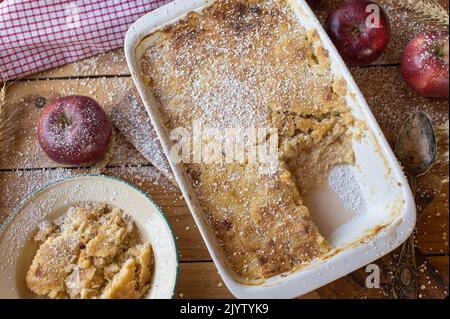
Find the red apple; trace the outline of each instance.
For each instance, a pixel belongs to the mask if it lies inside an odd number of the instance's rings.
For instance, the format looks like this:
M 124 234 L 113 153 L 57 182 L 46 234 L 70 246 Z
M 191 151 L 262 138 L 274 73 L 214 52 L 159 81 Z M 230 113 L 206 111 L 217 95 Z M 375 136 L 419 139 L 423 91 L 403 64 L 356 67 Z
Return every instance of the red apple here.
M 420 34 L 413 38 L 407 46 L 403 54 L 401 67 L 403 76 L 406 82 L 414 88 L 421 96 L 428 97 L 440 97 L 442 98 L 449 97 L 449 33 L 446 31 L 435 31 L 433 32 L 425 32 Z
M 338 7 L 328 15 L 325 25 L 328 34 L 340 53 L 345 62 L 350 66 L 358 66 L 370 64 L 378 60 L 381 56 L 388 44 L 390 35 L 388 19 L 383 9 L 372 1 L 364 0 L 349 0 Z
M 88 97 L 82 96 L 69 96 L 60 98 L 53 103 L 48 105 L 44 110 L 38 126 L 38 136 L 39 142 L 42 148 L 49 157 L 56 162 L 63 164 L 78 165 L 89 164 L 99 160 L 106 154 L 112 134 L 112 124 L 106 113 L 96 101 Z

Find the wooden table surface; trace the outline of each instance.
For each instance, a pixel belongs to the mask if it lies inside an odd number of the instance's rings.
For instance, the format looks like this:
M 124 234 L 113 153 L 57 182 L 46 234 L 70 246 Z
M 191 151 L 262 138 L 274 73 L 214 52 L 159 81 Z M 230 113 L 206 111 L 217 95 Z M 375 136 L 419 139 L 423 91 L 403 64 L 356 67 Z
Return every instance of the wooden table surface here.
M 89 59 L 17 80 L 8 89 L 7 102 L 23 108 L 17 124 L 17 136 L 6 152 L 0 153 L 0 222 L 4 221 L 6 217 L 27 193 L 56 178 L 88 172 L 91 168 L 64 167 L 49 160 L 39 147 L 36 136 L 36 125 L 42 110 L 34 105 L 37 97 L 44 97 L 47 104 L 60 96 L 75 94 L 91 96 L 97 100 L 108 110 L 133 86 L 122 51 L 118 49 Z M 180 256 L 180 273 L 176 298 L 228 298 L 232 296 L 223 284 L 209 255 L 186 205 L 179 191 L 138 153 L 125 138 L 119 135 L 114 155 L 104 174 L 120 177 L 132 183 L 150 194 L 162 208 L 169 220 L 177 237 Z M 433 28 L 417 21 L 413 15 L 394 8 L 394 0 L 380 0 L 391 20 L 392 38 L 385 55 L 377 64 L 359 68 L 352 68 L 351 71 L 391 145 L 395 142 L 400 126 L 409 114 L 417 110 L 426 110 L 438 125 L 448 118 L 448 100 L 428 99 L 421 98 L 405 84 L 399 72 L 399 63 L 402 50 L 410 38 L 422 30 Z M 417 226 L 417 255 L 420 277 L 421 298 L 442 298 L 448 296 L 448 271 L 449 267 L 448 250 L 448 184 L 440 185 L 436 178 L 439 174 L 448 176 L 448 168 L 437 167 L 433 175 L 429 174 L 419 181 L 419 192 L 417 202 L 421 217 Z M 377 261 L 382 271 L 381 289 L 365 289 L 366 269 L 361 269 L 300 298 L 391 298 L 392 274 L 399 254 L 398 250 Z M 322 21 L 328 11 L 338 0 L 309 1 L 313 9 Z M 448 9 L 448 0 L 440 0 Z

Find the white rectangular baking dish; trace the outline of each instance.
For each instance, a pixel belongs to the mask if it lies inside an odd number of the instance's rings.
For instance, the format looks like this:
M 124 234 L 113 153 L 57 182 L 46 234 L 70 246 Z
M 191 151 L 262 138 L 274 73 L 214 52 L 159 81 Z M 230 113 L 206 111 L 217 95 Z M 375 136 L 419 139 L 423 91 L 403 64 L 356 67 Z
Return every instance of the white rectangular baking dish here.
M 287 0 L 299 17 L 299 22 L 307 29 L 317 29 L 324 46 L 329 52 L 333 71 L 345 79 L 348 85 L 348 93 L 347 100 L 355 117 L 365 123 L 365 136 L 352 142 L 356 158 L 356 165 L 338 167 L 330 174 L 329 185 L 312 193 L 306 200 L 320 231 L 335 248 L 333 254 L 325 260 L 319 260 L 307 267 L 288 274 L 284 274 L 273 277 L 258 285 L 243 284 L 239 277 L 230 269 L 214 235 L 205 221 L 189 180 L 181 164 L 175 164 L 169 157 L 169 162 L 197 225 L 218 270 L 229 290 L 238 298 L 293 298 L 309 292 L 322 286 L 374 261 L 393 250 L 409 237 L 415 225 L 416 215 L 414 200 L 406 179 L 395 157 L 361 93 L 337 51 L 308 5 L 302 0 Z M 128 65 L 135 83 L 163 146 L 165 153 L 169 154 L 172 143 L 152 93 L 141 78 L 140 60 L 151 39 L 147 35 L 184 17 L 187 13 L 201 10 L 215 1 L 213 0 L 176 0 L 142 17 L 131 26 L 126 35 L 125 52 Z

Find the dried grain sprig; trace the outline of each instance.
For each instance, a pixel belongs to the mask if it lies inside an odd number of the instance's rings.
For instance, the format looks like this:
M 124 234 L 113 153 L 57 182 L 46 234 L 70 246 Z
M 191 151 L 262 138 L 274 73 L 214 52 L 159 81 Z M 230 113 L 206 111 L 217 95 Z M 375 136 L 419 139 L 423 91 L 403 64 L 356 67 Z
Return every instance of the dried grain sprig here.
M 448 165 L 449 161 L 449 121 L 447 118 L 447 120 L 444 124 L 436 126 L 436 132 L 438 147 L 438 156 L 437 161 L 439 164 Z
M 113 129 L 112 134 L 111 140 L 110 142 L 108 151 L 102 160 L 98 163 L 92 167 L 91 172 L 95 174 L 99 174 L 103 173 L 107 166 L 111 161 L 113 157 L 117 144 L 117 133 L 115 129 Z
M 405 9 L 414 13 L 421 22 L 433 24 L 443 26 L 449 26 L 449 16 L 447 10 L 439 3 L 435 0 L 399 0 L 394 2 L 399 6 Z
M 449 182 L 448 170 L 449 158 L 449 121 L 447 118 L 447 121 L 441 125 L 437 125 L 435 128 L 437 140 L 438 148 L 438 154 L 436 163 L 442 168 L 447 167 L 447 169 L 441 170 L 441 174 L 439 174 L 440 179 L 443 184 Z

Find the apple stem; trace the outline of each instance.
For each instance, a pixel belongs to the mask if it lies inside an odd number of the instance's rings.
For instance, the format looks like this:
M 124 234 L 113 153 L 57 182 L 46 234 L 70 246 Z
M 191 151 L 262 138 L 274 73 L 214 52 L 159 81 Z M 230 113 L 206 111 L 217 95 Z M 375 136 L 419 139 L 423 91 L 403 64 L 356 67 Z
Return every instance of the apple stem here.
M 352 28 L 352 35 L 354 36 L 358 36 L 361 32 L 360 28 L 355 26 L 355 27 Z
M 70 119 L 65 116 L 61 116 L 61 124 L 63 128 L 64 129 L 72 124 L 70 120 Z

